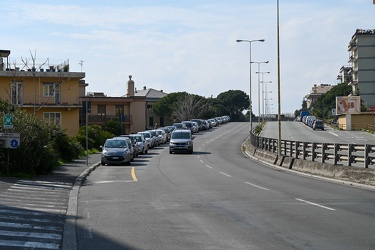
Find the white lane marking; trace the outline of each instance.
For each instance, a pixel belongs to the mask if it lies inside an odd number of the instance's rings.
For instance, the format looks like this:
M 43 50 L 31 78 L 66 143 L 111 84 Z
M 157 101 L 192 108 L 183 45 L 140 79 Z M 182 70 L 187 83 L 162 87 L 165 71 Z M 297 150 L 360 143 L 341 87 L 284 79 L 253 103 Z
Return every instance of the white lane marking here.
M 228 177 L 232 177 L 230 175 L 223 172 L 221 172 L 219 173 Z
M 114 181 L 103 181 L 95 182 L 96 184 L 100 184 L 115 183 L 124 183 L 133 182 L 133 180 L 116 180 Z
M 0 227 L 14 228 L 23 229 L 44 230 L 62 232 L 61 228 L 53 226 L 43 226 L 45 225 L 38 226 L 34 225 L 36 224 L 20 223 L 4 222 L 0 222 Z
M 208 165 L 205 166 L 209 168 L 212 169 L 212 167 Z
M 198 158 L 200 158 L 199 154 L 197 157 Z
M 297 200 L 302 202 L 307 203 L 311 205 L 317 206 L 328 210 L 335 211 L 335 209 L 328 207 L 315 203 L 301 199 L 297 198 L 294 198 Z
M 25 232 L 20 232 L 12 231 L 0 230 L 0 235 L 3 236 L 22 237 L 27 237 L 45 239 L 50 239 L 59 240 L 63 237 L 62 236 L 58 234 L 48 233 L 43 233 Z
M 260 189 L 268 191 L 269 189 L 256 185 L 252 183 L 246 182 L 244 183 Z
M 21 241 L 3 240 L 1 241 L 0 242 L 0 246 L 11 247 L 19 247 L 24 249 L 29 248 L 51 249 L 59 249 L 60 247 L 60 245 L 59 244 L 51 243 L 33 242 L 29 241 L 30 242 Z
M 203 160 L 200 160 L 201 163 L 203 163 Z

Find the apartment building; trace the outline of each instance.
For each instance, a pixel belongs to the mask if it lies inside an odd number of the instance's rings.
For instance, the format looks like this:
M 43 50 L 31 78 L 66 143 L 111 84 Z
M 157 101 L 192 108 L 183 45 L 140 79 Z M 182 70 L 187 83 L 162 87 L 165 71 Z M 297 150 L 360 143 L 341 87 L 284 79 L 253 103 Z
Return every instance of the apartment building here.
M 350 66 L 342 66 L 340 69 L 339 73 L 337 77 L 337 82 L 338 84 L 345 83 L 350 83 L 352 80 L 352 75 L 350 73 L 352 69 L 352 67 Z
M 168 117 L 160 117 L 155 114 L 154 113 L 152 109 L 153 105 L 160 99 L 167 95 L 168 94 L 162 91 L 164 90 L 158 90 L 150 88 L 148 88 L 145 86 L 140 90 L 135 89 L 135 91 L 134 95 L 137 97 L 144 97 L 145 103 L 145 109 L 146 117 L 145 115 L 146 121 L 145 119 L 147 129 L 152 129 L 155 127 L 162 127 L 167 125 L 171 125 L 172 123 Z
M 69 60 L 59 64 L 51 64 L 47 61 L 39 64 L 32 60 L 23 60 L 20 64 L 10 63 L 9 57 L 11 50 L 0 50 L 0 99 L 8 102 L 30 113 L 34 114 L 49 124 L 54 125 L 58 125 L 65 129 L 68 135 L 75 136 L 79 129 L 79 111 L 82 106 L 80 100 L 80 90 L 85 84 L 83 80 L 85 73 L 81 72 L 69 72 Z
M 135 89 L 135 83 L 132 79 L 130 75 L 127 84 L 127 90 L 126 94 L 118 97 L 108 96 L 101 92 L 88 93 L 83 95 L 82 100 L 84 107 L 81 112 L 80 125 L 83 126 L 86 124 L 86 119 L 89 126 L 94 124 L 102 126 L 109 120 L 116 120 L 120 121 L 123 127 L 123 134 L 135 133 L 156 127 L 164 126 L 164 118 L 157 117 L 152 111 L 152 106 L 161 98 L 168 95 L 162 91 L 152 89 L 148 89 L 145 87 L 139 91 Z M 86 102 L 89 102 L 90 109 L 86 116 L 86 110 L 85 108 Z
M 352 68 L 350 72 L 352 76 L 352 80 L 348 83 L 352 87 L 352 94 L 360 96 L 363 104 L 371 108 L 375 107 L 375 29 L 357 29 L 350 41 L 348 46 L 348 50 L 350 53 L 349 61 L 351 64 Z
M 321 85 L 314 84 L 310 93 L 311 94 L 306 95 L 305 98 L 307 106 L 307 109 L 309 109 L 314 102 L 322 95 L 326 93 L 333 88 L 333 86 L 329 84 L 319 84 Z

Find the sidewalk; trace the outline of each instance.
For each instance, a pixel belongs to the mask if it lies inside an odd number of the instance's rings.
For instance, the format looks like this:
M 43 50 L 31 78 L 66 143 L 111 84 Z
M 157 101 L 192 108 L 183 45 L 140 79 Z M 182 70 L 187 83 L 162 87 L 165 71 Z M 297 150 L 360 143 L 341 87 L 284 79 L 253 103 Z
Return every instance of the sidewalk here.
M 57 186 L 63 183 L 63 185 L 67 185 L 71 184 L 71 189 L 67 193 L 69 194 L 65 217 L 65 221 L 62 234 L 62 249 L 77 249 L 76 232 L 75 224 L 78 206 L 78 199 L 79 189 L 82 183 L 90 172 L 100 165 L 101 153 L 90 155 L 88 157 L 84 157 L 62 165 L 56 169 L 49 175 L 39 175 L 26 180 L 37 183 L 38 181 L 50 183 L 52 187 L 54 182 Z M 23 178 L 5 177 L 0 177 L 0 194 L 7 192 L 9 188 L 20 180 L 24 180 Z
M 67 163 L 60 166 L 56 169 L 49 175 L 39 175 L 32 178 L 29 180 L 39 180 L 56 182 L 60 181 L 63 182 L 74 183 L 77 177 L 84 171 L 92 165 L 100 162 L 100 153 L 97 154 L 89 155 L 88 160 L 88 165 L 87 162 L 86 157 L 74 160 L 73 162 Z M 12 177 L 0 177 L 0 193 L 9 188 L 13 184 L 22 178 Z

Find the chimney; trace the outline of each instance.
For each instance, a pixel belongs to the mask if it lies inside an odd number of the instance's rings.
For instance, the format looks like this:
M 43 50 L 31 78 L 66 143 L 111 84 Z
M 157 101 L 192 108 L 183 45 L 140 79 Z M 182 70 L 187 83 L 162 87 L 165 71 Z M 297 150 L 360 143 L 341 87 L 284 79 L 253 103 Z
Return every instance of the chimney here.
M 146 90 L 146 86 L 145 87 L 144 85 L 143 90 Z
M 127 83 L 127 92 L 126 97 L 129 97 L 134 96 L 134 81 L 132 79 L 132 75 L 129 75 L 129 79 Z

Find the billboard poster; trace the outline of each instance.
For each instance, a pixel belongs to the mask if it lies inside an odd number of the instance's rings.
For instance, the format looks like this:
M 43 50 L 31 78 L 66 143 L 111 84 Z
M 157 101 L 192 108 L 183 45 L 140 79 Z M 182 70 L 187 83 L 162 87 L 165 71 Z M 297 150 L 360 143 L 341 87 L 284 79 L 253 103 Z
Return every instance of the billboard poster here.
M 360 112 L 360 96 L 340 96 L 336 97 L 336 113 L 337 115 L 344 114 L 359 114 Z

